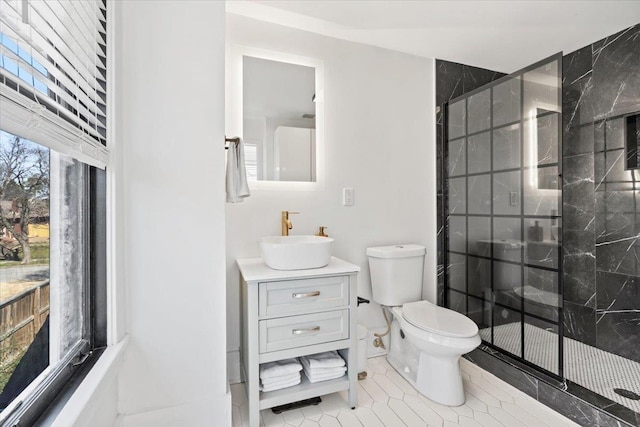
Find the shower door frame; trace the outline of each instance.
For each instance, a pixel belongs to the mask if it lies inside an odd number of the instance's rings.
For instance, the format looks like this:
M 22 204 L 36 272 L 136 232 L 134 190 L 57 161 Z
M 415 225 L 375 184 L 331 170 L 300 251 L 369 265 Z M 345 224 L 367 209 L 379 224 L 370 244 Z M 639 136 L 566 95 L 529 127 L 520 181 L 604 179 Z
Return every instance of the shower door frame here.
M 557 147 L 558 205 L 558 215 L 554 217 L 550 215 L 540 217 L 546 219 L 559 220 L 563 231 L 563 180 L 562 165 L 563 161 L 562 102 L 563 53 L 559 52 L 513 73 L 504 76 L 478 88 L 463 94 L 442 104 L 442 153 L 440 166 L 442 173 L 442 218 L 443 230 L 442 234 L 443 278 L 444 285 L 443 296 L 444 307 L 450 307 L 449 293 L 451 289 L 449 281 L 449 268 L 450 264 L 449 253 L 449 137 L 449 105 L 489 89 L 490 121 L 489 128 L 474 134 L 479 134 L 485 131 L 489 131 L 489 143 L 491 147 L 490 164 L 490 196 L 494 198 L 493 183 L 493 92 L 492 88 L 507 81 L 520 77 L 520 117 L 519 121 L 520 145 L 520 207 L 521 241 L 526 241 L 524 202 L 525 195 L 523 182 L 526 169 L 524 162 L 524 125 L 526 121 L 524 114 L 524 74 L 547 64 L 557 61 L 559 78 L 557 91 L 559 112 L 557 123 L 558 142 Z M 563 301 L 564 297 L 563 278 L 563 247 L 560 239 L 557 251 L 557 269 L 542 268 L 538 265 L 531 265 L 526 262 L 524 245 L 520 249 L 520 286 L 522 290 L 525 285 L 525 268 L 530 267 L 557 272 L 558 305 L 556 325 L 558 332 L 558 372 L 553 372 L 526 359 L 525 352 L 526 339 L 524 329 L 526 316 L 539 317 L 525 312 L 525 303 L 524 292 L 520 292 L 520 356 L 484 340 L 481 342 L 488 347 L 515 359 L 517 361 L 564 383 L 564 322 Z M 494 318 L 495 310 L 494 267 L 495 261 L 493 243 L 490 247 L 491 297 L 489 301 L 482 300 L 484 304 L 490 302 L 491 318 L 491 340 L 494 341 Z M 469 313 L 469 247 L 468 220 L 465 220 L 465 312 Z M 468 103 L 465 101 L 465 162 L 468 162 Z M 466 211 L 464 217 L 469 219 L 468 204 L 468 169 L 465 169 L 465 199 Z M 492 201 L 490 215 L 491 240 L 493 238 L 494 220 L 494 209 Z M 507 127 L 517 122 L 498 125 L 498 128 Z M 540 318 L 547 323 L 553 323 L 550 319 Z M 536 218 L 538 215 L 526 215 L 527 218 Z M 540 168 L 536 161 L 535 170 Z M 514 307 L 505 307 L 512 310 Z

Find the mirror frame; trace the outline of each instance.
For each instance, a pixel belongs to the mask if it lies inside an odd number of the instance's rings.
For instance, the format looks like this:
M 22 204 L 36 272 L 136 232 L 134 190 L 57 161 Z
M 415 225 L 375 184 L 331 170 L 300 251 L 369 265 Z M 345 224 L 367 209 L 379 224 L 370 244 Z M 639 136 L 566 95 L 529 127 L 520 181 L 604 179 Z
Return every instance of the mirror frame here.
M 263 59 L 282 62 L 315 68 L 316 120 L 316 181 L 312 182 L 278 181 L 248 181 L 251 190 L 323 190 L 325 186 L 325 160 L 324 115 L 324 69 L 323 62 L 316 59 L 285 53 L 238 45 L 232 45 L 227 49 L 226 68 L 226 88 L 225 93 L 226 127 L 226 135 L 230 137 L 243 136 L 243 57 L 248 56 Z

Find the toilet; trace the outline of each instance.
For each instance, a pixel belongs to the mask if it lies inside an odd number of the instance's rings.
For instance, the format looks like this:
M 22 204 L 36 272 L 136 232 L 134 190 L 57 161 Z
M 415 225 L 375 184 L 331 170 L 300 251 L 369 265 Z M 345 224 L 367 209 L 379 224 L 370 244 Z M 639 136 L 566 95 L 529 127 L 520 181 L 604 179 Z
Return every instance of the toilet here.
M 481 342 L 477 326 L 471 319 L 455 311 L 421 300 L 424 262 L 426 250 L 423 246 L 409 244 L 401 245 L 374 247 L 368 248 L 366 252 L 369 259 L 373 301 L 391 310 L 393 317 L 391 324 L 390 350 L 387 359 L 394 369 L 408 381 L 424 396 L 438 403 L 449 406 L 460 406 L 466 401 L 459 366 L 459 357 L 479 346 Z

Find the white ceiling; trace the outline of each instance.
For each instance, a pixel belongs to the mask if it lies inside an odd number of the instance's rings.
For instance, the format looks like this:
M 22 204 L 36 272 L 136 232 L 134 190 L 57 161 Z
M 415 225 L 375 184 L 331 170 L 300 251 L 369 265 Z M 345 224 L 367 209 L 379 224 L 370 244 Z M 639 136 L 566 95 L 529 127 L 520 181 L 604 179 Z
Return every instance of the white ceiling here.
M 286 1 L 227 1 L 227 12 L 341 39 L 373 45 L 420 56 L 442 59 L 504 72 L 512 72 L 560 51 L 568 53 L 640 22 L 640 0 L 626 1 L 479 1 L 426 1 L 384 0 Z

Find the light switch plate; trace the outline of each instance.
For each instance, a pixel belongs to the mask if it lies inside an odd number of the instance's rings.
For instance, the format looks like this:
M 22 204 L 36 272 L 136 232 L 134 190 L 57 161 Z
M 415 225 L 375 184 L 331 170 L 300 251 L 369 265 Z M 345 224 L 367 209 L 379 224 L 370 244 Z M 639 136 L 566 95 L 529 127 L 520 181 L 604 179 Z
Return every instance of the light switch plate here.
M 518 204 L 518 193 L 516 192 L 510 192 L 510 206 L 517 206 Z
M 343 188 L 343 205 L 346 206 L 353 206 L 354 202 L 354 192 L 353 188 Z

